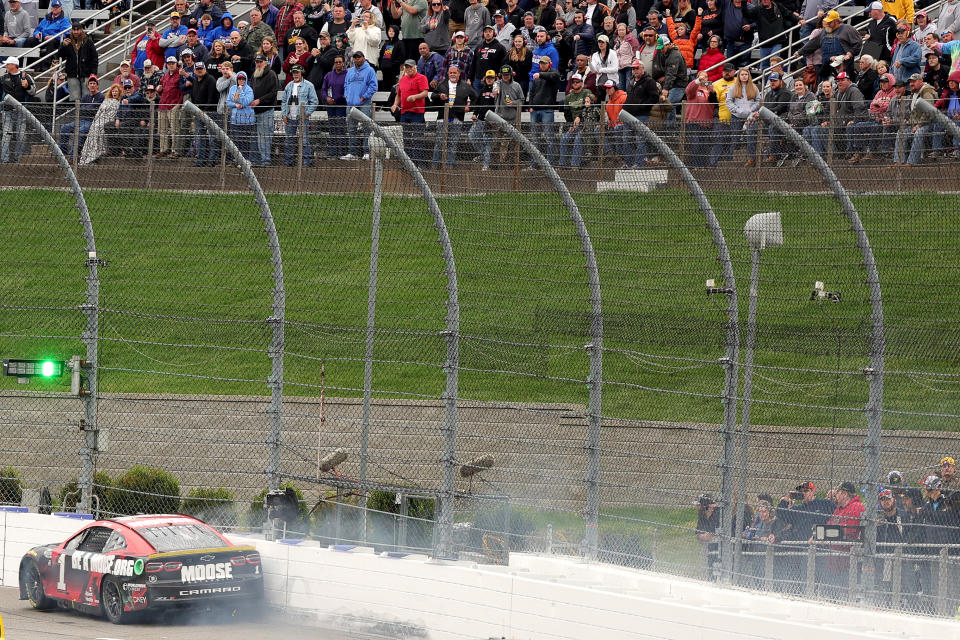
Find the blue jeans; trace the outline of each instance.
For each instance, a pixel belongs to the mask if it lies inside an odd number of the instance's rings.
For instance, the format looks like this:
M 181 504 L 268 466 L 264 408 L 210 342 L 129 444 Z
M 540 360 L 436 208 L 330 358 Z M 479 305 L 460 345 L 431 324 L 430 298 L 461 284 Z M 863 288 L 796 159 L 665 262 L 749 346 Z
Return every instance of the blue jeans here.
M 60 130 L 59 142 L 59 146 L 62 151 L 68 158 L 72 156 L 73 148 L 73 144 L 71 138 L 75 129 L 76 121 L 72 121 L 63 125 Z M 86 120 L 79 120 L 79 130 L 78 153 L 82 148 L 87 134 L 93 122 Z
M 492 147 L 492 143 L 486 135 L 486 126 L 484 120 L 476 120 L 473 124 L 468 132 L 468 138 L 478 153 L 481 157 L 483 167 L 489 167 Z
M 802 135 L 818 154 L 823 155 L 826 150 L 829 128 L 818 125 L 809 125 L 803 129 Z
M 272 109 L 256 114 L 256 132 L 258 156 L 258 163 L 262 165 L 269 165 L 271 162 L 271 149 L 275 123 L 275 113 Z
M 554 151 L 554 143 L 555 131 L 554 127 L 555 113 L 553 109 L 533 109 L 530 120 L 532 132 L 531 141 L 538 146 L 545 156 L 548 162 L 552 164 L 555 160 Z
M 937 123 L 934 123 L 931 129 L 933 133 L 932 150 L 938 152 L 944 152 L 948 146 L 956 147 L 960 146 L 960 139 L 956 138 L 952 138 L 952 141 L 946 145 L 944 143 L 945 131 L 943 126 Z
M 711 143 L 713 139 L 713 133 L 711 127 L 695 122 L 688 122 L 686 128 L 687 138 L 688 164 L 693 167 L 705 167 L 709 162 L 711 154 Z
M 740 123 L 738 127 L 742 129 L 742 140 L 745 145 L 748 157 L 755 157 L 758 134 L 759 119 L 755 119 L 748 123 L 744 120 L 733 117 L 732 122 L 737 121 Z
M 463 122 L 457 119 L 453 119 L 446 123 L 446 133 L 444 130 L 444 122 L 438 120 L 435 142 L 433 150 L 432 167 L 438 168 L 443 158 L 444 140 L 444 135 L 446 135 L 446 167 L 453 167 L 456 161 L 456 155 L 463 127 Z
M 860 121 L 846 127 L 847 150 L 851 152 L 862 152 L 870 149 L 870 136 L 874 128 L 874 121 Z
M 338 158 L 348 152 L 347 133 L 348 122 L 346 118 L 347 111 L 347 107 L 337 106 L 326 106 L 329 131 L 327 150 L 327 155 L 333 157 Z
M 288 120 L 284 127 L 285 134 L 284 143 L 284 161 L 287 166 L 293 166 L 296 162 L 297 150 L 299 139 L 297 137 L 302 135 L 303 144 L 302 155 L 304 166 L 311 166 L 313 154 L 309 136 L 309 120 L 305 118 L 301 125 L 301 120 Z
M 907 144 L 911 147 L 906 160 L 907 163 L 915 166 L 920 164 L 925 148 L 926 137 L 930 130 L 930 125 L 923 125 L 918 127 L 913 132 L 912 127 L 903 131 L 898 137 L 895 152 L 895 161 L 903 161 L 897 160 L 897 156 L 903 157 Z
M 710 166 L 717 166 L 719 161 L 732 159 L 734 137 L 733 139 L 730 123 L 718 122 L 714 129 L 714 141 L 710 156 Z
M 629 67 L 619 70 L 619 89 L 626 91 L 628 82 L 632 74 L 632 69 Z
M 255 147 L 256 141 L 256 129 L 255 124 L 230 124 L 230 138 L 233 140 L 239 151 L 249 162 L 254 163 L 256 159 L 256 151 Z
M 401 113 L 400 121 L 403 132 L 404 146 L 409 156 L 416 165 L 423 166 L 426 162 L 426 150 L 424 144 L 424 137 L 425 119 L 423 113 L 408 112 Z
M 669 120 L 675 120 L 680 109 L 676 106 L 681 104 L 685 97 L 685 88 L 681 87 L 673 87 L 668 92 L 668 100 L 674 107 L 671 111 L 668 117 Z
M 730 58 L 748 49 L 752 44 L 752 39 L 750 43 L 728 43 L 726 50 L 726 58 Z M 738 67 L 745 66 L 749 61 L 745 56 L 737 59 L 731 62 Z
M 782 49 L 782 44 L 775 44 L 768 47 L 760 47 L 759 49 L 761 60 L 776 53 Z M 769 60 L 764 60 L 761 63 L 761 69 L 766 70 L 769 66 Z
M 369 153 L 369 140 L 365 130 L 356 121 L 348 120 L 348 153 L 352 154 L 356 156 L 360 155 L 359 151 L 361 139 L 362 139 L 363 154 Z M 369 117 L 372 117 L 372 106 L 369 104 L 354 107 Z M 352 107 L 348 106 L 347 111 Z
M 0 145 L 0 162 L 6 163 L 11 162 L 18 162 L 22 153 L 24 145 L 26 129 L 25 117 L 21 112 L 10 109 L 3 111 L 2 138 L 2 145 Z M 13 152 L 11 157 L 11 143 L 13 146 Z
M 205 125 L 202 119 L 197 118 L 195 122 L 194 134 L 196 149 L 196 155 L 195 164 L 200 165 L 212 165 L 216 164 L 219 154 L 219 145 L 217 140 L 210 129 Z
M 583 139 L 582 126 L 576 126 L 564 132 L 561 138 L 558 166 L 566 166 L 568 163 L 570 167 L 579 168 L 582 162 L 583 148 Z

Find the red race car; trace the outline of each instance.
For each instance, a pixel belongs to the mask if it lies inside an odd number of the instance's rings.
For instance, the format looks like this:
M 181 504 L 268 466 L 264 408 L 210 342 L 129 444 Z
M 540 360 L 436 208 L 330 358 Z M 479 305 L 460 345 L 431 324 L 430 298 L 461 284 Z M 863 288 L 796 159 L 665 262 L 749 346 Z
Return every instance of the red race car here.
M 92 522 L 64 542 L 34 547 L 23 556 L 19 570 L 20 599 L 28 599 L 34 608 L 43 609 L 59 606 L 102 615 L 115 624 L 124 623 L 146 611 L 176 606 L 219 604 L 234 606 L 261 605 L 263 598 L 263 575 L 259 553 L 251 546 L 235 546 L 217 530 L 197 519 L 182 515 L 140 515 Z

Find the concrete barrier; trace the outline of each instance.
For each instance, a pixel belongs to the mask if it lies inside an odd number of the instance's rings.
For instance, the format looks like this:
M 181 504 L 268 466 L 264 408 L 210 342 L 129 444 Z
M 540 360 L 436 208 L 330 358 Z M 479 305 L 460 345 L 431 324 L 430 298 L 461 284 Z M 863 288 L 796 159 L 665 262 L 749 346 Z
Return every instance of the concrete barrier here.
M 956 637 L 958 627 L 955 621 L 925 618 L 763 595 L 741 590 L 721 589 L 711 584 L 556 557 L 512 554 L 509 566 L 481 565 L 469 562 L 436 561 L 421 555 L 377 554 L 364 547 L 322 547 L 311 541 L 271 541 L 241 536 L 229 536 L 237 543 L 255 544 L 262 556 L 267 604 L 307 622 L 349 633 L 373 632 L 382 637 L 413 637 L 440 640 L 460 638 L 565 639 L 600 638 L 612 640 L 652 637 L 691 640 L 728 640 L 750 638 L 805 640 L 817 636 L 858 640 Z M 17 569 L 23 553 L 34 545 L 63 540 L 83 525 L 77 519 L 7 510 L 0 512 L 3 586 L 17 587 Z

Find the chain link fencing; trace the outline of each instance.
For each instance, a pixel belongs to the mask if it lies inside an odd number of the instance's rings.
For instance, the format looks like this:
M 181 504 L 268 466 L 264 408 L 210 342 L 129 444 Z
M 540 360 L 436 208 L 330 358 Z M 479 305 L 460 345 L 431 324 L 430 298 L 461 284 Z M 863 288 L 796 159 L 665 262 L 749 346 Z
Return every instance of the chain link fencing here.
M 99 288 L 94 505 L 103 513 L 186 511 L 226 528 L 259 529 L 266 519 L 266 490 L 291 486 L 301 507 L 280 535 L 505 563 L 509 552 L 553 553 L 837 602 L 859 602 L 938 615 L 952 614 L 953 524 L 947 515 L 927 522 L 901 506 L 898 535 L 879 517 L 875 552 L 852 525 L 838 540 L 809 542 L 836 509 L 834 489 L 849 481 L 866 520 L 879 513 L 872 492 L 895 470 L 913 488 L 954 452 L 952 261 L 956 247 L 948 197 L 937 193 L 956 171 L 949 134 L 928 142 L 941 155 L 936 167 L 891 166 L 897 138 L 829 120 L 825 141 L 792 123 L 828 164 L 865 227 L 883 288 L 885 369 L 873 372 L 877 306 L 863 247 L 836 183 L 770 120 L 693 122 L 662 109 L 642 121 L 678 158 L 630 122 L 610 123 L 604 104 L 579 128 L 559 116 L 501 110 L 506 126 L 446 110 L 426 123 L 395 124 L 382 112 L 372 137 L 362 122 L 322 111 L 273 120 L 260 129 L 219 119 L 213 106 L 201 106 L 241 149 L 246 163 L 206 136 L 212 128 L 184 108 L 165 147 L 160 140 L 158 110 L 146 105 L 131 129 L 103 127 L 103 155 L 83 163 L 87 140 L 75 136 L 80 111 L 30 105 L 72 159 L 96 232 Z M 28 128 L 20 163 L 4 171 L 9 224 L 22 230 L 6 256 L 5 358 L 83 355 L 88 266 L 73 194 L 49 188 L 58 169 L 50 149 Z M 28 491 L 48 487 L 57 509 L 76 506 L 86 434 L 78 429 L 88 401 L 69 394 L 66 376 L 41 391 L 4 376 L 4 451 Z M 783 243 L 754 247 L 743 230 L 752 215 L 779 212 Z M 389 134 L 421 171 L 422 184 L 382 138 Z M 871 376 L 883 375 L 882 411 L 871 397 Z M 871 416 L 882 414 L 882 441 L 869 444 Z M 72 251 L 73 284 L 61 276 Z M 266 197 L 258 200 L 247 162 Z M 521 140 L 509 128 L 517 115 Z

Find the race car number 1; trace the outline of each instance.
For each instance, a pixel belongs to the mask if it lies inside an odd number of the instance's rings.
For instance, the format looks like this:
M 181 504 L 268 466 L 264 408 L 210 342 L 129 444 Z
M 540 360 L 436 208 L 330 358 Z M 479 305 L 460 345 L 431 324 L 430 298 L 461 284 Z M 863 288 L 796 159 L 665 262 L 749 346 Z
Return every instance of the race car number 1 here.
M 57 584 L 57 591 L 66 591 L 65 574 L 65 554 L 61 553 L 58 557 L 59 569 L 59 580 Z

